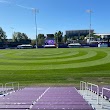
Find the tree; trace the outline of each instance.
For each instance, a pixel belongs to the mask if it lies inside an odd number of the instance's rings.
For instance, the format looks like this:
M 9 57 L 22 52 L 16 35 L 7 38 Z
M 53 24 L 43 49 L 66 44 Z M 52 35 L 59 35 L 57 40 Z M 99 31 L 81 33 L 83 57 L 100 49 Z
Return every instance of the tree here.
M 67 41 L 67 35 L 64 35 L 64 36 L 63 40 L 65 44 Z
M 28 40 L 28 36 L 24 33 L 21 33 L 22 39 L 24 40 Z
M 90 36 L 90 40 L 91 38 L 95 40 L 101 39 L 101 36 L 96 35 L 96 33 L 91 33 Z M 89 38 L 89 34 L 85 37 Z
M 0 28 L 0 41 L 2 42 L 6 41 L 7 36 L 6 35 L 6 31 L 5 33 L 1 27 Z
M 85 37 L 84 36 L 80 36 L 79 39 L 80 40 L 84 40 Z
M 110 39 L 110 35 L 108 35 L 107 38 L 108 48 L 110 44 L 109 45 Z
M 63 32 L 59 31 L 55 33 L 54 36 L 55 39 L 57 43 L 61 43 L 62 41 Z
M 36 45 L 36 40 L 34 39 L 35 40 L 31 40 L 31 45 L 34 45 L 32 46 Z
M 74 36 L 73 38 L 72 36 L 72 40 L 77 40 L 78 38 L 78 36 Z
M 13 37 L 13 41 L 16 42 L 20 42 L 22 39 L 21 33 L 19 32 L 14 32 Z
M 13 41 L 16 42 L 26 42 L 30 40 L 29 38 L 28 40 L 28 36 L 24 33 L 18 32 L 14 32 L 13 37 Z
M 44 45 L 45 39 L 45 38 L 44 34 L 39 34 L 37 40 L 38 46 L 40 46 Z
M 97 33 L 92 33 L 91 36 L 92 37 L 96 40 L 101 39 L 101 36 L 95 35 Z

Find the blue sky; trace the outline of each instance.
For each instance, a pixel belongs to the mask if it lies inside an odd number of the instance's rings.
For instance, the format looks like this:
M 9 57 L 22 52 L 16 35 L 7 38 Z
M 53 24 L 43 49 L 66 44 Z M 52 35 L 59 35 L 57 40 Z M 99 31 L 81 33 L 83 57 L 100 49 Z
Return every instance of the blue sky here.
M 35 8 L 39 10 L 39 11 L 37 14 L 37 18 L 38 34 L 40 33 L 44 33 L 45 35 L 48 33 L 54 33 L 59 30 L 61 30 L 65 35 L 65 30 L 70 30 L 85 29 L 89 29 L 89 13 L 86 12 L 86 10 L 91 9 L 92 11 L 92 21 L 91 19 L 92 25 L 92 29 L 94 29 L 96 33 L 110 33 L 110 14 L 109 16 L 110 8 L 110 0 L 0 0 L 0 25 L 6 33 L 8 38 L 12 38 L 12 35 L 13 31 L 18 32 L 22 32 L 26 33 L 29 37 L 29 38 L 34 39 L 35 37 L 35 30 L 34 13 L 31 8 Z

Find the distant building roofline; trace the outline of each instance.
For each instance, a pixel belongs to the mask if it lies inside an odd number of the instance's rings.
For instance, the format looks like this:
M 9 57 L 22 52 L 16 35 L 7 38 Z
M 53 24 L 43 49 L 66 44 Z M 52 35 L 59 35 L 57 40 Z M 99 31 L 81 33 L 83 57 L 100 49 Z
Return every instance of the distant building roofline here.
M 78 30 L 65 30 L 68 31 L 89 31 L 89 29 L 80 29 Z M 94 31 L 94 29 L 91 29 L 91 31 Z
M 98 33 L 94 34 L 97 35 L 102 36 L 100 35 L 105 36 L 103 35 L 107 36 L 105 35 L 110 35 L 110 33 Z

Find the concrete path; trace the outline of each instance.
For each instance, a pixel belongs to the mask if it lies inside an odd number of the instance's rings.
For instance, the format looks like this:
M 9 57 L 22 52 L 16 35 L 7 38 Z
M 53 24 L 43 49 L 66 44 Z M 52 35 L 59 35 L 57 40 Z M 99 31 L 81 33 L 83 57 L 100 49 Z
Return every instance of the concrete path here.
M 101 98 L 101 97 L 100 95 L 98 100 L 97 97 L 98 99 L 97 94 L 93 93 L 94 92 L 90 93 L 92 92 L 88 90 L 78 90 L 78 91 L 88 103 L 92 105 L 93 108 L 95 108 L 95 110 L 110 110 L 110 102 L 107 100 Z

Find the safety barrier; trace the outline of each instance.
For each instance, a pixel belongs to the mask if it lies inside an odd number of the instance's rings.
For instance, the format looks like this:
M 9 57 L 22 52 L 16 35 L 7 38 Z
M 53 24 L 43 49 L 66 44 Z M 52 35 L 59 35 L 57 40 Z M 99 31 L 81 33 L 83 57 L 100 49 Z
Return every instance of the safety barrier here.
M 104 90 L 109 91 L 110 93 L 110 89 L 103 87 L 102 90 L 102 100 L 101 107 L 104 108 L 103 105 L 104 107 L 103 103 L 104 103 L 103 99 L 104 101 Z
M 86 93 L 86 88 L 87 90 L 86 84 L 87 86 L 86 82 L 82 81 L 80 81 L 80 90 L 84 90 L 83 91 L 84 96 Z
M 2 93 L 0 94 L 4 94 L 3 83 L 0 83 L 1 88 L 0 92 Z
M 91 100 L 93 98 L 92 94 L 93 88 L 93 86 L 97 88 L 97 104 L 99 104 L 99 86 L 95 84 L 91 83 L 88 83 L 87 81 L 87 89 L 89 89 L 88 85 L 89 86 L 90 85 L 91 96 Z M 88 96 L 88 93 L 87 94 Z
M 17 82 L 8 82 L 10 83 L 5 83 L 5 92 L 7 95 L 8 91 L 14 91 L 15 89 L 14 84 L 17 84 L 17 88 L 19 91 L 19 83 Z M 10 85 L 10 89 L 9 87 Z

